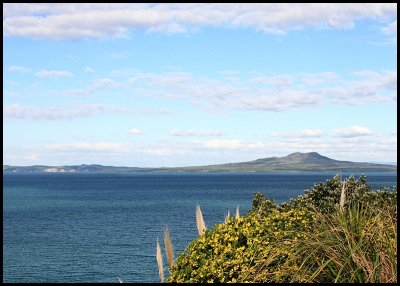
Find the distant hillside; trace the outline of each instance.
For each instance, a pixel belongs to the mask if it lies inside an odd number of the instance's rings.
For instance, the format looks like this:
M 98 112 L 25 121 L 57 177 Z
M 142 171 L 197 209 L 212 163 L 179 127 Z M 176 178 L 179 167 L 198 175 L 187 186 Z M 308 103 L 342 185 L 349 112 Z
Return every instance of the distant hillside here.
M 237 163 L 192 167 L 179 168 L 179 169 L 189 171 L 226 171 L 230 172 L 234 171 L 243 172 L 262 172 L 285 171 L 323 171 L 362 172 L 396 171 L 397 171 L 397 166 L 381 164 L 363 163 L 335 160 L 321 155 L 315 152 L 305 153 L 297 152 L 284 157 L 274 157 L 258 159 L 253 161 Z
M 82 165 L 62 166 L 47 166 L 43 165 L 25 166 L 15 166 L 3 165 L 3 172 L 128 172 L 141 171 L 145 171 L 150 170 L 146 168 L 126 167 L 105 166 L 94 164 L 89 165 L 83 164 Z
M 397 172 L 397 165 L 393 165 L 370 163 L 362 163 L 346 161 L 338 161 L 321 155 L 315 152 L 305 153 L 297 152 L 284 157 L 276 157 L 264 158 L 246 162 L 222 164 L 216 165 L 199 166 L 168 168 L 150 168 L 128 167 L 118 167 L 112 166 L 92 165 L 52 166 L 37 165 L 33 166 L 15 166 L 3 165 L 3 172 L 265 172 L 288 171 L 317 171 L 350 172 L 386 172 L 388 171 Z

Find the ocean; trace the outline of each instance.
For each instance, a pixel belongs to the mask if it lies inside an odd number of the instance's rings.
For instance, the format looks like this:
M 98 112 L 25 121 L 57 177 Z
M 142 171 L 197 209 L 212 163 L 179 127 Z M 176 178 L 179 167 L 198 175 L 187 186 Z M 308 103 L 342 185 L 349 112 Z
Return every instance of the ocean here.
M 335 173 L 234 173 L 230 174 L 214 173 L 181 173 L 177 174 L 155 173 L 3 173 L 3 282 L 118 282 L 118 276 L 125 282 L 159 282 L 156 258 L 156 242 L 158 237 L 163 250 L 163 235 L 166 224 L 168 226 L 176 257 L 197 235 L 195 212 L 196 203 L 200 205 L 207 228 L 211 229 L 215 223 L 222 223 L 228 210 L 234 214 L 238 205 L 242 216 L 250 209 L 254 192 L 260 192 L 279 203 L 301 195 L 315 183 L 326 182 Z M 397 173 L 393 173 L 365 173 L 369 185 L 374 189 L 397 185 Z M 344 179 L 349 173 L 342 173 Z M 361 174 L 355 173 L 356 179 Z M 164 266 L 166 261 L 164 253 Z

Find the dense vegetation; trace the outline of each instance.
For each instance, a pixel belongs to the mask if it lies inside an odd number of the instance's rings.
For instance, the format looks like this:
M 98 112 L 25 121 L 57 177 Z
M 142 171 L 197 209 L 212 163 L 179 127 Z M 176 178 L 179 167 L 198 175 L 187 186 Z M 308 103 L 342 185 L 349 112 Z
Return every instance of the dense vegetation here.
M 397 282 L 397 188 L 372 191 L 368 185 L 364 175 L 357 179 L 350 177 L 343 183 L 338 175 L 324 183 L 316 184 L 303 195 L 279 205 L 275 204 L 273 200 L 266 198 L 260 193 L 255 194 L 251 210 L 244 217 L 230 217 L 222 224 L 215 225 L 213 229 L 207 230 L 189 245 L 184 252 L 180 254 L 175 263 L 169 267 L 170 274 L 166 282 Z

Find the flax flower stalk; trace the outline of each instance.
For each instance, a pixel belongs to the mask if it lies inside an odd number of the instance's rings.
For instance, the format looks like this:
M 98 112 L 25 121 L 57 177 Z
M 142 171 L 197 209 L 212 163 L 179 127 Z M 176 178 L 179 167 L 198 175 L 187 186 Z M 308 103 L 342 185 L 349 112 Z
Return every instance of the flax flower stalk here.
M 340 209 L 340 211 L 343 211 L 345 200 L 345 194 L 346 186 L 346 182 L 344 179 L 343 183 L 340 199 L 340 205 L 339 203 Z
M 166 229 L 164 233 L 164 241 L 166 252 L 168 262 L 169 266 L 170 270 L 174 264 L 174 259 L 172 241 L 171 243 L 168 226 L 166 226 Z
M 229 208 L 226 216 L 225 215 L 225 220 L 224 222 L 225 224 L 230 216 L 230 213 Z
M 197 205 L 196 210 L 196 220 L 198 231 L 200 236 L 204 234 L 206 229 L 206 228 L 202 214 L 201 210 L 199 205 Z
M 158 237 L 157 239 L 156 254 L 157 262 L 159 273 L 161 283 L 164 282 L 163 262 L 162 258 L 161 249 L 159 244 Z

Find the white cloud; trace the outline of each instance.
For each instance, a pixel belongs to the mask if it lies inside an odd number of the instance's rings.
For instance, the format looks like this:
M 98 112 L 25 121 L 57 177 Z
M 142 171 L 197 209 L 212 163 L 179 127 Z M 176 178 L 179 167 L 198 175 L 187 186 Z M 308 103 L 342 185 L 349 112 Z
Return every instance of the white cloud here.
M 125 146 L 124 144 L 109 142 L 88 143 L 84 142 L 76 142 L 78 143 L 74 143 L 48 144 L 44 147 L 49 150 L 70 151 L 83 151 L 104 152 L 123 152 L 127 150 L 125 150 Z
M 123 51 L 125 52 L 114 52 L 110 54 L 110 58 L 115 59 L 123 59 L 128 57 L 129 53 L 130 52 Z
M 340 85 L 333 87 L 321 89 L 322 93 L 331 97 L 333 103 L 349 105 L 355 105 L 364 102 L 397 102 L 397 71 L 385 71 L 379 72 L 368 70 L 364 70 L 353 73 L 361 79 L 359 80 L 345 81 Z
M 278 87 L 276 88 L 281 88 L 291 86 L 292 84 L 292 77 L 291 75 L 283 74 L 285 75 L 269 76 L 260 76 L 253 79 L 251 80 L 257 83 L 264 83 L 272 85 Z
M 47 70 L 43 69 L 45 70 L 41 70 L 35 73 L 36 76 L 41 77 L 46 77 L 44 78 L 53 77 L 68 77 L 73 76 L 73 74 L 67 71 L 59 70 Z
M 182 100 L 203 108 L 272 111 L 283 111 L 292 109 L 311 108 L 319 106 L 325 102 L 343 105 L 356 105 L 368 102 L 395 103 L 397 99 L 397 71 L 379 71 L 363 70 L 354 73 L 355 79 L 351 80 L 340 79 L 338 75 L 328 71 L 320 73 L 280 74 L 273 76 L 258 75 L 247 78 L 243 75 L 233 81 L 202 77 L 198 77 L 186 72 L 149 73 L 137 71 L 133 71 L 124 75 L 129 77 L 127 83 L 133 90 L 137 94 L 172 100 Z
M 176 113 L 172 111 L 167 109 L 161 108 L 142 108 L 140 112 L 140 114 L 149 115 L 169 115 L 174 114 Z
M 217 137 L 225 135 L 223 134 L 225 133 L 219 130 L 203 130 L 198 133 L 199 136 L 204 136 Z
M 176 156 L 176 155 L 184 153 L 184 151 L 178 151 L 173 148 L 159 147 L 153 147 L 151 148 L 147 148 L 143 149 L 143 153 L 158 157 L 159 156 Z M 161 165 L 157 166 L 160 167 L 164 167 Z
M 273 137 L 290 138 L 307 138 L 314 137 L 314 138 L 323 136 L 322 135 L 322 131 L 321 130 L 313 129 L 305 129 L 301 130 L 292 132 L 276 132 L 274 131 L 269 133 L 269 135 Z
M 143 116 L 166 115 L 174 114 L 170 111 L 165 109 L 153 109 L 149 108 L 135 109 L 130 109 L 123 107 L 112 105 L 100 104 L 95 103 L 91 104 L 78 104 L 70 105 L 48 106 L 34 106 L 15 104 L 3 104 L 3 119 L 6 120 L 29 119 L 34 120 L 52 120 L 75 119 L 104 114 L 113 114 L 129 116 L 135 116 L 139 115 Z
M 220 140 L 198 141 L 193 141 L 193 143 L 197 144 L 204 147 L 212 149 L 253 149 L 262 148 L 267 146 L 267 144 L 258 141 L 258 142 L 245 141 L 243 140 L 231 139 L 233 140 Z
M 339 77 L 336 73 L 330 72 L 323 72 L 321 73 L 316 73 L 312 74 L 310 73 L 306 73 L 300 74 L 300 80 L 304 83 L 310 86 L 313 86 L 323 84 L 339 79 Z
M 116 88 L 123 87 L 123 84 L 120 83 L 114 80 L 107 78 L 98 78 L 100 79 L 95 79 L 92 83 L 89 89 L 91 91 L 106 88 Z
M 142 130 L 135 128 L 131 129 L 127 132 L 130 134 L 137 135 L 144 134 L 144 132 Z
M 96 71 L 90 67 L 85 67 L 84 72 L 87 73 L 93 73 Z
M 32 70 L 26 67 L 20 66 L 10 66 L 9 69 L 10 72 L 19 73 L 26 74 L 24 73 L 28 73 Z
M 397 20 L 395 20 L 387 25 L 381 29 L 381 32 L 386 35 L 389 36 L 389 43 L 395 45 L 393 46 L 397 46 Z
M 161 31 L 169 33 L 178 33 L 187 31 L 197 27 L 208 26 L 219 26 L 231 28 L 246 27 L 269 33 L 282 34 L 294 29 L 329 27 L 336 29 L 347 29 L 352 28 L 357 20 L 368 19 L 393 20 L 397 15 L 397 5 L 393 3 L 378 3 L 374 4 L 364 3 L 343 4 L 309 3 L 304 4 L 294 3 L 262 3 L 242 4 L 228 3 L 208 4 L 204 3 L 196 4 L 124 4 L 120 3 L 112 4 L 62 4 L 58 3 L 46 4 L 28 4 L 4 3 L 3 8 L 3 34 L 7 36 L 14 36 L 63 40 L 63 39 L 80 38 L 123 37 L 127 35 L 129 30 L 142 28 L 152 31 Z
M 241 73 L 241 71 L 237 70 L 222 70 L 224 71 L 220 71 L 219 74 L 221 74 L 225 76 L 239 76 Z
M 209 137 L 216 137 L 223 136 L 224 134 L 222 131 L 218 130 L 203 130 L 199 131 L 185 130 L 178 130 L 174 129 L 169 132 L 169 135 L 174 136 L 180 136 L 185 137 L 190 136 Z
M 372 134 L 372 131 L 369 129 L 368 128 L 356 125 L 350 127 L 341 129 L 335 129 L 333 132 L 334 136 L 348 138 L 350 138 L 362 136 L 367 136 Z
M 201 142 L 195 141 L 195 143 L 201 144 L 208 148 L 225 149 L 235 149 L 244 147 L 246 143 L 244 141 L 240 140 L 213 140 L 211 141 L 207 141 Z
M 109 78 L 97 78 L 92 81 L 87 87 L 76 89 L 70 89 L 66 91 L 69 94 L 71 94 L 79 96 L 87 96 L 92 94 L 97 91 L 109 89 L 120 89 L 125 87 L 125 84 L 119 82 Z
M 392 36 L 392 35 L 397 36 L 397 20 L 394 21 L 390 23 L 386 26 L 381 29 L 382 32 L 387 35 Z
M 171 136 L 194 136 L 196 133 L 190 130 L 176 130 L 174 129 L 169 132 L 170 137 Z
M 306 129 L 304 130 L 300 130 L 299 132 L 302 137 L 320 137 L 322 134 L 323 133 L 319 130 L 312 130 Z
M 195 105 L 207 108 L 211 107 L 221 109 L 236 109 L 282 111 L 283 110 L 317 106 L 321 101 L 321 95 L 316 92 L 299 89 L 295 86 L 282 90 L 262 86 L 252 87 L 251 84 L 255 79 L 245 80 L 241 80 L 235 83 L 229 82 L 203 77 L 194 77 L 192 74 L 183 72 L 170 72 L 157 74 L 153 73 L 136 72 L 132 74 L 128 81 L 132 88 L 136 89 L 136 93 L 142 93 L 147 96 L 159 97 L 164 99 L 185 100 Z
M 119 107 L 100 104 L 69 105 L 63 106 L 38 107 L 34 106 L 25 106 L 16 104 L 3 105 L 3 118 L 7 120 L 18 119 L 47 120 L 72 119 L 81 118 L 95 115 L 105 113 L 113 113 L 129 115 L 132 112 L 127 109 Z

